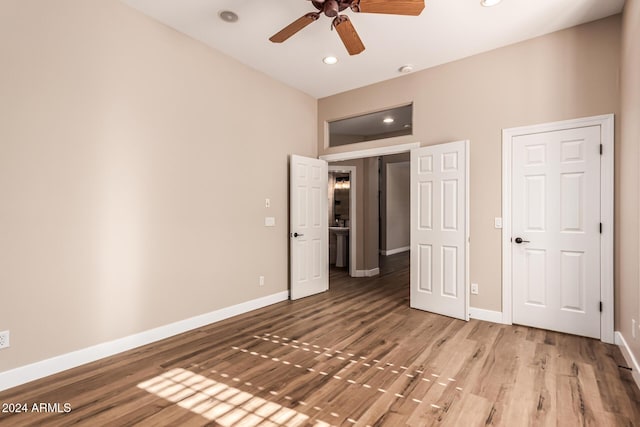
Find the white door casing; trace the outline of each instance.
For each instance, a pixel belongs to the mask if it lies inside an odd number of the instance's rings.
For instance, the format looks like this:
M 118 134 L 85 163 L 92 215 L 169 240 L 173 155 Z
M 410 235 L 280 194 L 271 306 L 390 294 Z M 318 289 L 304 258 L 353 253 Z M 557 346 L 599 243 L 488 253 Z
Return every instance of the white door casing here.
M 613 115 L 503 130 L 503 323 L 515 323 L 601 339 L 606 342 L 613 342 Z M 601 300 L 603 312 L 599 312 Z
M 290 297 L 293 300 L 323 292 L 328 289 L 328 166 L 326 161 L 322 160 L 292 155 L 290 165 L 290 277 L 291 282 Z
M 411 307 L 468 321 L 468 292 L 469 192 L 469 141 L 459 141 L 450 143 L 430 146 L 411 150 L 411 248 L 410 297 Z

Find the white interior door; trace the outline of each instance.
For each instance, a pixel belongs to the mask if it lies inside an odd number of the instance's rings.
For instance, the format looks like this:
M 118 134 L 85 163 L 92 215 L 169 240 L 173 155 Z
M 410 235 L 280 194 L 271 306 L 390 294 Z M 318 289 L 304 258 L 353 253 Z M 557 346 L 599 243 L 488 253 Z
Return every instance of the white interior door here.
M 468 320 L 468 155 L 469 145 L 467 140 L 411 150 L 411 260 L 410 297 L 411 307 L 461 319 Z
M 596 338 L 600 338 L 601 329 L 600 314 L 601 277 L 600 246 L 600 152 L 601 136 L 600 125 L 579 128 L 521 135 L 512 138 L 512 219 L 511 245 L 513 298 L 513 322 L 520 324 Z
M 291 286 L 290 295 L 291 299 L 297 299 L 323 292 L 328 289 L 328 166 L 326 161 L 322 160 L 292 155 L 290 165 L 290 266 Z

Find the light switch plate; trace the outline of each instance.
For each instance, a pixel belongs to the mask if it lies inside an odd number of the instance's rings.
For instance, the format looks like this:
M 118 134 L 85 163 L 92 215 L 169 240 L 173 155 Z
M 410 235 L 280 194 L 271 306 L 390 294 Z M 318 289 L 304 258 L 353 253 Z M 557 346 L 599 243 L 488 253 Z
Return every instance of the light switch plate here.
M 497 229 L 502 229 L 502 218 L 500 217 L 496 217 L 494 220 L 494 227 Z
M 7 329 L 7 331 L 4 331 L 0 332 L 0 349 L 10 347 L 10 333 Z
M 271 206 L 271 202 L 269 198 L 266 198 L 265 201 L 265 208 L 269 208 Z
M 264 223 L 266 227 L 271 227 L 275 226 L 275 217 L 265 217 Z

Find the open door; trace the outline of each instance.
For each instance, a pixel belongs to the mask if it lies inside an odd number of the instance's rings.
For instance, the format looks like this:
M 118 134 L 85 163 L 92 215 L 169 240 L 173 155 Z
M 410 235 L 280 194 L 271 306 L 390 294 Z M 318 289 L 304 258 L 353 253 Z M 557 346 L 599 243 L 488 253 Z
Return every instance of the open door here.
M 468 206 L 468 158 L 469 144 L 467 140 L 411 150 L 411 250 L 410 303 L 411 307 L 468 321 Z
M 328 273 L 329 269 L 328 254 L 328 166 L 326 161 L 322 160 L 292 155 L 290 165 L 290 273 L 291 281 L 290 298 L 293 300 L 323 292 L 328 290 Z

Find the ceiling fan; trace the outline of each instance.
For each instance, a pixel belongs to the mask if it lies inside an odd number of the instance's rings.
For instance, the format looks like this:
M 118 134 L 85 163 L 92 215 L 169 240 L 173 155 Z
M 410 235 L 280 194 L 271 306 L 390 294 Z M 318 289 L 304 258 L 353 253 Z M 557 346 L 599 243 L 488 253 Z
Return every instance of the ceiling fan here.
M 332 26 L 337 32 L 350 55 L 356 55 L 364 51 L 365 47 L 348 16 L 339 14 L 345 9 L 350 8 L 353 12 L 374 13 L 418 16 L 424 8 L 424 0 L 311 0 L 312 5 L 319 11 L 307 13 L 272 36 L 269 41 L 280 44 L 313 22 L 319 19 L 321 13 L 333 19 Z

